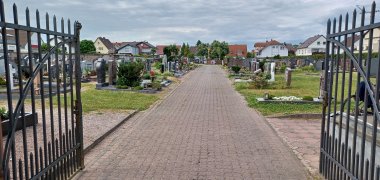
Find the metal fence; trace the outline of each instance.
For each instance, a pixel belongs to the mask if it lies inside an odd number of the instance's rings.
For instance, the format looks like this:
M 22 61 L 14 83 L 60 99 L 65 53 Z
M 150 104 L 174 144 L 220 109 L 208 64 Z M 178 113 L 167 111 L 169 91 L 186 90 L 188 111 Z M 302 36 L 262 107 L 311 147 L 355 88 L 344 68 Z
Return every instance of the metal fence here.
M 358 13 L 354 11 L 350 18 L 348 13 L 343 17 L 341 16 L 337 19 L 329 20 L 327 24 L 326 49 L 326 59 L 324 77 L 324 100 L 323 117 L 321 125 L 321 131 L 320 172 L 326 179 L 379 179 L 380 171 L 380 153 L 378 136 L 379 105 L 380 83 L 380 68 L 377 62 L 376 76 L 371 76 L 371 65 L 373 61 L 379 61 L 380 57 L 376 54 L 380 51 L 379 43 L 379 33 L 380 23 L 375 23 L 376 4 L 373 2 L 369 13 L 364 8 Z
M 17 5 L 13 4 L 13 22 L 6 21 L 4 1 L 0 0 L 1 32 L 1 40 L 4 63 L 6 85 L 0 87 L 0 104 L 4 104 L 3 110 L 8 110 L 8 113 L 0 113 L 2 120 L 0 126 L 0 135 L 4 142 L 0 144 L 1 157 L 0 179 L 67 179 L 80 169 L 84 167 L 82 114 L 80 88 L 81 79 L 79 47 L 81 23 L 75 22 L 73 28 L 70 21 L 61 19 L 60 24 L 54 15 L 52 23 L 49 15 L 41 19 L 37 9 L 35 16 L 35 26 L 31 25 L 31 21 L 29 9 L 25 10 L 26 20 L 26 25 L 19 24 Z M 9 58 L 10 45 L 17 47 L 12 51 L 17 54 L 15 59 Z M 20 56 L 22 51 L 26 51 L 28 55 L 24 57 Z M 41 27 L 41 20 L 45 23 L 44 28 Z

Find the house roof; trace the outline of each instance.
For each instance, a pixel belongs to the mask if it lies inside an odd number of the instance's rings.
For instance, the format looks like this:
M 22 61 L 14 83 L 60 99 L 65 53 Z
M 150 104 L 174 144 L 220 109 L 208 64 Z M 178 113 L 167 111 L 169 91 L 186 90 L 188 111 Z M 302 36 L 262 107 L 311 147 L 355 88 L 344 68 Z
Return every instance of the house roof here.
M 347 37 L 347 47 L 351 47 L 353 41 L 353 43 L 354 43 L 358 41 L 359 39 L 360 41 L 360 36 L 358 35 L 353 36 L 355 37 L 350 36 L 352 37 Z M 345 42 L 343 39 L 342 44 L 345 44 Z
M 321 37 L 325 37 L 322 35 L 316 35 L 314 36 L 309 38 L 305 41 L 298 47 L 299 49 L 302 48 L 306 48 L 312 44 L 314 42 Z
M 241 44 L 243 45 L 231 45 L 227 46 L 229 47 L 229 55 L 238 55 L 239 51 L 243 54 L 241 55 L 245 57 L 247 52 L 247 45 L 245 44 Z
M 19 30 L 19 40 L 20 46 L 24 46 L 26 45 L 28 41 L 27 40 L 27 32 L 22 30 Z M 15 43 L 15 30 L 13 29 L 7 29 L 6 32 L 7 36 L 7 40 L 8 40 Z M 31 34 L 32 37 L 33 33 L 33 31 Z M 1 35 L 0 38 L 1 40 Z
M 275 40 L 271 39 L 271 41 L 262 42 L 258 42 L 254 44 L 254 47 L 257 48 L 264 48 L 271 45 L 280 45 L 281 43 Z
M 98 37 L 99 40 L 106 46 L 108 50 L 110 50 L 114 48 L 114 46 L 109 39 L 108 39 L 104 37 Z
M 121 45 L 117 47 L 117 51 L 118 50 L 125 47 L 125 46 L 129 46 L 127 45 L 134 47 L 138 47 L 138 45 L 143 43 L 144 44 L 148 46 L 149 48 L 153 48 L 155 47 L 151 44 L 145 41 L 135 41 L 131 42 L 123 42 L 119 44 Z M 118 43 L 117 45 L 119 45 Z

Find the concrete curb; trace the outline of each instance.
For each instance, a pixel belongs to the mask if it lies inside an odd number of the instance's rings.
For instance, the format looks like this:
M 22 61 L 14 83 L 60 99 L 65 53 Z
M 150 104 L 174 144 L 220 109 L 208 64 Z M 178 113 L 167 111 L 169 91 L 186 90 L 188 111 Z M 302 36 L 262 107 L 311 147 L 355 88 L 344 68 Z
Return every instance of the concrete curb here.
M 138 113 L 139 111 L 135 110 L 137 111 L 134 111 L 130 114 L 123 120 L 116 125 L 101 136 L 98 138 L 92 143 L 88 146 L 84 148 L 84 154 L 86 154 L 92 150 L 94 148 L 107 137 L 113 132 L 126 122 L 128 120 Z
M 273 116 L 267 116 L 267 118 L 271 118 L 286 119 L 322 119 L 323 115 L 321 114 L 293 114 L 289 115 L 283 115 L 275 116 L 277 115 Z

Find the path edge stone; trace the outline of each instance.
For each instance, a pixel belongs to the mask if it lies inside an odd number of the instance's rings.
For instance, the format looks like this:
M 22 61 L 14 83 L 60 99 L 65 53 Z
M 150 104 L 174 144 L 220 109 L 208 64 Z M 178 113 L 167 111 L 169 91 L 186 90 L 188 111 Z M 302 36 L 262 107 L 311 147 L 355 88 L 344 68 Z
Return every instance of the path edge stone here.
M 84 154 L 87 154 L 89 152 L 101 142 L 113 132 L 116 130 L 128 120 L 134 116 L 140 111 L 136 110 L 132 110 L 134 111 L 130 114 L 120 122 L 117 124 L 112 128 L 105 133 L 94 141 L 88 146 L 84 148 Z

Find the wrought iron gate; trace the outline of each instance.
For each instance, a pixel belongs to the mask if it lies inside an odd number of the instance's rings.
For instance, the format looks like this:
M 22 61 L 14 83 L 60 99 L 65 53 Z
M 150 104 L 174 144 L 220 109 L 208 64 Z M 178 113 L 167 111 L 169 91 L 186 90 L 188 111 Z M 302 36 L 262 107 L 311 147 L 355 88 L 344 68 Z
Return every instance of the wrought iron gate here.
M 355 9 L 350 19 L 348 12 L 343 18 L 342 16 L 327 23 L 326 50 L 324 93 L 324 100 L 323 117 L 321 127 L 320 172 L 328 179 L 379 179 L 380 173 L 380 144 L 378 139 L 378 120 L 380 120 L 379 108 L 380 82 L 380 57 L 378 53 L 380 50 L 380 23 L 375 21 L 376 5 L 374 1 L 369 14 L 364 7 L 358 14 Z
M 0 105 L 3 103 L 8 113 L 0 112 L 2 119 L 0 126 L 0 135 L 4 142 L 0 143 L 1 157 L 0 179 L 67 179 L 84 166 L 82 113 L 81 104 L 81 76 L 79 56 L 79 39 L 81 24 L 76 22 L 71 26 L 70 20 L 61 19 L 59 23 L 54 15 L 52 23 L 48 14 L 43 20 L 45 28 L 41 27 L 40 15 L 37 9 L 35 16 L 35 26 L 32 26 L 29 9 L 25 10 L 26 20 L 26 25 L 19 24 L 17 6 L 13 4 L 13 22 L 6 20 L 4 2 L 0 0 L 1 32 L 1 44 L 0 49 L 2 54 L 0 68 L 6 69 L 4 74 L 6 83 L 3 91 L 0 87 Z

